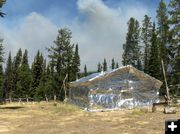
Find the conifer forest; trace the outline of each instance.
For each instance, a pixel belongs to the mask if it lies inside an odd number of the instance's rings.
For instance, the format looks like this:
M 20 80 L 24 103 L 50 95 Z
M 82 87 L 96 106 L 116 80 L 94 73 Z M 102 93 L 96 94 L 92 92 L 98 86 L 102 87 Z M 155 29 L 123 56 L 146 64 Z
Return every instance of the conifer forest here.
M 80 47 L 78 43 L 73 43 L 72 38 L 73 34 L 70 28 L 61 28 L 57 29 L 57 36 L 47 49 L 45 53 L 48 53 L 48 57 L 44 56 L 40 50 L 33 49 L 37 52 L 32 63 L 30 64 L 28 57 L 33 57 L 33 55 L 29 55 L 28 50 L 26 49 L 19 48 L 14 57 L 11 51 L 5 54 L 4 48 L 6 48 L 3 37 L 0 41 L 0 96 L 1 100 L 10 99 L 29 98 L 29 100 L 41 101 L 46 99 L 53 100 L 55 99 L 63 101 L 68 94 L 64 89 L 64 85 L 68 90 L 69 83 L 83 77 L 95 72 L 100 72 L 118 68 L 121 66 L 131 65 L 140 70 L 164 82 L 161 60 L 163 60 L 170 93 L 173 96 L 180 96 L 180 0 L 172 0 L 167 4 L 162 0 L 160 0 L 158 7 L 156 10 L 156 20 L 152 20 L 148 14 L 144 14 L 144 19 L 140 21 L 133 17 L 131 17 L 127 23 L 128 29 L 127 29 L 125 42 L 122 42 L 118 45 L 123 45 L 123 53 L 119 53 L 122 55 L 122 61 L 113 58 L 109 64 L 106 59 L 106 55 L 104 55 L 104 59 L 97 64 L 97 69 L 93 71 L 88 71 L 88 64 L 84 65 L 81 64 L 81 56 L 79 52 Z M 8 19 L 8 12 L 4 13 L 2 7 L 6 4 L 6 0 L 1 0 L 0 3 L 1 11 L 0 9 L 1 22 L 4 18 Z M 164 95 L 166 93 L 165 89 L 165 85 L 164 83 L 160 90 L 160 95 Z M 83 66 L 84 70 L 80 70 L 80 66 Z

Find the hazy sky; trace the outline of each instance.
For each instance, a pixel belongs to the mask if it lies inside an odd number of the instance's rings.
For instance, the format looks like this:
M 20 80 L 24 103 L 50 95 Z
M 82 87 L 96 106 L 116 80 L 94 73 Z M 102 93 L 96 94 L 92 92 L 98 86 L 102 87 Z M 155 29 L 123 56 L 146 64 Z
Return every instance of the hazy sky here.
M 125 41 L 125 38 L 127 30 L 127 22 L 130 17 L 134 17 L 141 22 L 145 14 L 147 14 L 152 17 L 152 21 L 156 20 L 155 19 L 156 13 L 156 9 L 160 0 L 50 0 L 7 0 L 7 1 L 2 10 L 7 14 L 5 17 L 0 19 L 0 37 L 4 39 L 4 45 L 6 54 L 6 58 L 9 51 L 11 51 L 13 56 L 14 56 L 19 48 L 28 49 L 29 53 L 29 59 L 30 63 L 31 63 L 38 49 L 42 51 L 44 56 L 47 56 L 47 52 L 45 48 L 50 47 L 53 43 L 56 38 L 57 33 L 58 29 L 62 28 L 67 27 L 71 29 L 73 38 L 71 43 L 78 43 L 81 57 L 81 69 L 83 69 L 85 64 L 87 64 L 88 70 L 97 70 L 97 63 L 105 58 L 106 58 L 110 67 L 111 59 L 114 57 L 116 61 L 118 61 L 121 66 L 122 45 Z

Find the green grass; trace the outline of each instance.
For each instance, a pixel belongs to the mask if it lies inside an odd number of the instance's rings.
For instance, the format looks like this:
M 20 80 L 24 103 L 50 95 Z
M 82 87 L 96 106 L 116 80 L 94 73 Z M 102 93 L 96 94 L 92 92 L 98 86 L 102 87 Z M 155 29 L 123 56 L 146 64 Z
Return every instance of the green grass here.
M 132 111 L 132 115 L 139 115 L 140 116 L 145 114 L 145 112 L 141 110 L 136 110 L 136 109 Z
M 80 112 L 82 112 L 82 110 L 78 107 L 77 106 L 65 103 L 56 103 L 58 104 L 53 104 L 54 108 L 53 111 L 55 114 L 62 115 L 69 115 L 74 114 Z

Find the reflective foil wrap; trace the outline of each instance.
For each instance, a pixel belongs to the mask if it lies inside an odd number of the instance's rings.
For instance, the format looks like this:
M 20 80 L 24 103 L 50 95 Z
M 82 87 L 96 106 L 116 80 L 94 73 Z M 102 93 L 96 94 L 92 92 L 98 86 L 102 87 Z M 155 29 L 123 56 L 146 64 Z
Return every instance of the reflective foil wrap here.
M 69 97 L 70 101 L 75 104 L 81 107 L 91 109 L 116 109 L 126 107 L 132 107 L 130 108 L 141 106 L 148 106 L 153 104 L 154 103 L 159 101 L 159 90 L 162 84 L 162 82 L 142 72 L 131 66 L 125 66 L 114 70 L 106 72 L 96 73 L 80 79 L 74 82 L 70 82 Z

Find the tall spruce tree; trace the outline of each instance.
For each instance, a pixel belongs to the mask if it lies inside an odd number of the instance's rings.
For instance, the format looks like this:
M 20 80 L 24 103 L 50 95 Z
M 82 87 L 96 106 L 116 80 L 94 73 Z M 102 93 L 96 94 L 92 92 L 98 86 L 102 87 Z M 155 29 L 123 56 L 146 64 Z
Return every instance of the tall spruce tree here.
M 6 66 L 5 72 L 5 76 L 3 90 L 3 98 L 11 98 L 12 97 L 13 89 L 13 78 L 12 63 L 12 59 L 10 51 L 9 54 Z
M 112 59 L 111 68 L 112 70 L 115 69 L 115 62 L 114 58 Z
M 171 44 L 176 51 L 179 45 L 180 39 L 179 27 L 180 23 L 180 17 L 179 19 L 180 11 L 180 4 L 179 0 L 171 0 L 169 4 L 170 9 L 169 13 L 170 17 L 169 19 L 169 23 L 171 27 L 171 36 L 172 36 L 171 40 Z
M 97 72 L 101 72 L 102 71 L 102 67 L 100 62 L 99 61 L 98 66 Z
M 47 78 L 49 78 L 51 73 L 50 66 L 50 64 L 47 64 L 47 72 L 46 70 L 47 74 Z
M 37 100 L 44 100 L 46 96 L 47 97 L 50 98 L 50 94 L 48 93 L 50 93 L 48 87 L 49 89 L 49 76 L 47 76 L 51 74 L 50 73 L 49 66 L 47 69 L 46 66 L 46 61 L 44 58 L 42 70 L 42 74 L 39 85 L 36 90 L 35 97 Z
M 132 66 L 135 66 L 137 69 L 142 70 L 142 54 L 140 48 L 141 50 L 141 46 L 139 45 L 140 39 L 140 28 L 139 23 L 136 19 L 135 24 L 134 37 L 135 41 L 134 39 L 135 47 L 134 48 L 135 52 L 134 50 L 134 56 L 135 62 L 133 63 L 136 63 Z
M 0 63 L 1 65 L 4 61 L 4 52 L 3 43 L 3 39 L 0 39 Z
M 117 61 L 116 65 L 116 69 L 119 68 L 119 65 Z
M 3 69 L 4 55 L 4 50 L 3 52 L 4 49 L 2 43 L 3 45 L 3 41 L 1 38 L 0 43 L 0 97 L 3 98 L 3 76 L 4 72 L 3 74 Z
M 180 83 L 180 45 L 179 45 L 176 56 L 175 55 L 175 59 L 174 62 L 175 60 L 174 67 L 175 73 L 176 73 L 178 77 L 177 82 L 178 80 L 177 84 Z
M 16 89 L 14 93 L 14 96 L 20 98 L 24 98 L 28 96 L 29 96 L 30 91 L 31 79 L 31 74 L 28 61 L 28 52 L 26 49 L 25 52 L 24 52 L 22 60 L 21 65 L 18 69 L 18 80 L 16 84 Z
M 157 12 L 157 22 L 158 20 L 157 25 L 158 23 L 157 28 L 158 42 L 160 45 L 159 52 L 160 50 L 160 59 L 162 59 L 163 60 L 165 64 L 164 63 L 165 67 L 165 71 L 167 70 L 167 66 L 169 62 L 168 56 L 168 52 L 167 48 L 169 35 L 168 36 L 169 32 L 168 18 L 167 9 L 165 2 L 162 0 L 161 0 L 158 7 Z
M 128 32 L 126 38 L 126 42 L 127 43 L 123 44 L 124 53 L 123 51 L 123 59 L 122 61 L 123 65 L 131 65 L 137 68 L 138 68 L 142 65 L 138 64 L 142 62 L 138 62 L 138 60 L 141 60 L 141 55 L 139 43 L 140 33 L 139 22 L 133 18 L 129 18 L 131 19 L 128 22 Z
M 174 85 L 180 84 L 180 31 L 179 33 L 180 29 L 180 1 L 178 0 L 171 0 L 169 4 L 170 11 L 169 12 L 170 17 L 169 19 L 170 29 L 171 27 L 170 31 L 171 35 L 170 48 L 169 48 L 171 59 L 172 63 L 171 61 L 171 65 L 173 68 L 174 72 L 172 82 L 173 86 Z
M 103 71 L 107 71 L 107 62 L 105 58 L 104 57 L 103 66 Z
M 14 58 L 12 69 L 13 71 L 13 87 L 14 91 L 12 95 L 13 97 L 17 97 L 17 95 L 18 91 L 16 91 L 17 89 L 16 90 L 17 86 L 17 82 L 19 79 L 19 73 L 21 72 L 18 72 L 19 67 L 20 68 L 22 61 L 22 52 L 21 48 L 20 48 L 17 53 L 15 57 Z
M 4 78 L 3 75 L 4 75 L 3 71 L 3 67 L 4 66 L 0 65 L 0 98 L 3 98 L 3 82 Z
M 55 89 L 55 93 L 54 95 L 58 97 L 60 100 L 64 100 L 65 96 L 65 93 L 63 87 L 63 82 L 66 76 L 68 75 L 68 80 L 66 81 L 70 81 L 71 71 L 72 73 L 72 67 L 73 51 L 74 45 L 71 44 L 71 34 L 72 34 L 70 30 L 66 28 L 58 30 L 58 34 L 56 40 L 54 41 L 54 45 L 52 46 L 48 49 L 49 53 L 49 58 L 53 59 L 55 64 L 54 63 L 56 72 L 55 79 L 56 84 L 57 82 Z
M 48 99 L 53 99 L 55 93 L 55 89 L 57 85 L 57 83 L 55 81 L 55 75 L 56 75 L 54 71 L 54 65 L 53 60 L 48 63 L 46 68 L 46 61 L 44 58 L 43 67 L 42 76 L 38 87 L 37 87 L 35 95 L 36 100 L 41 101 L 39 100 L 43 100 L 47 98 Z
M 149 73 L 149 59 L 151 40 L 152 36 L 151 38 L 152 34 L 152 25 L 151 18 L 147 15 L 145 15 L 144 18 L 142 26 L 141 38 L 145 47 L 144 50 L 144 58 L 143 62 L 144 60 L 144 66 L 143 64 L 144 71 L 145 73 Z
M 87 76 L 88 75 L 87 71 L 87 67 L 85 63 L 84 70 L 84 76 Z
M 72 77 L 70 81 L 72 81 L 76 80 L 79 76 L 78 77 L 78 73 L 80 70 L 80 58 L 79 53 L 78 44 L 76 44 L 75 49 L 75 51 L 73 56 L 72 69 Z
M 154 77 L 158 79 L 161 77 L 161 69 L 160 71 L 161 63 L 159 57 L 159 53 L 157 40 L 157 36 L 156 32 L 155 23 L 153 23 L 153 28 L 152 32 L 151 45 L 150 55 L 149 62 L 149 74 Z
M 21 48 L 20 48 L 17 53 L 14 59 L 13 66 L 14 70 L 16 70 L 20 67 L 22 60 L 22 52 Z
M 68 84 L 67 83 L 74 80 L 72 76 L 73 76 L 73 73 L 76 76 L 75 79 L 77 79 L 78 78 L 78 73 L 79 71 L 78 71 L 78 66 L 77 63 L 76 64 L 75 68 L 73 68 L 73 56 L 77 57 L 74 55 L 74 52 L 73 49 L 74 49 L 74 45 L 69 44 L 69 45 L 65 45 L 65 47 L 64 47 L 64 53 L 63 53 L 63 57 L 64 59 L 62 60 L 64 63 L 65 66 L 63 67 L 63 70 L 64 70 L 64 77 L 62 77 L 62 80 L 64 80 L 66 78 L 66 74 L 68 76 L 66 81 L 66 86 L 68 86 Z M 61 91 L 62 93 L 59 94 L 63 94 L 64 91 L 64 89 L 61 89 Z M 61 97 L 60 97 L 62 101 L 64 99 L 64 97 L 60 95 Z M 75 71 L 78 71 L 78 72 Z M 78 52 L 78 51 L 77 51 Z M 76 60 L 75 60 L 76 61 Z M 76 68 L 76 69 L 75 68 Z M 75 69 L 75 70 L 74 69 Z M 63 87 L 62 87 L 63 88 Z
M 175 85 L 175 88 L 171 89 L 174 91 L 174 95 L 176 95 L 180 96 L 180 92 L 177 86 L 179 83 L 180 85 L 180 45 L 178 46 L 177 55 L 176 53 L 173 65 L 174 73 L 172 81 L 172 84 Z
M 42 53 L 41 55 L 39 51 L 38 51 L 34 59 L 34 62 L 32 64 L 32 72 L 31 70 L 32 74 L 32 81 L 31 85 L 30 94 L 29 92 L 30 97 L 35 97 L 34 95 L 36 94 L 36 90 L 40 83 L 41 77 L 42 77 L 43 67 L 43 58 Z

